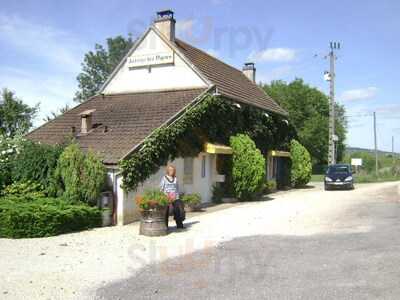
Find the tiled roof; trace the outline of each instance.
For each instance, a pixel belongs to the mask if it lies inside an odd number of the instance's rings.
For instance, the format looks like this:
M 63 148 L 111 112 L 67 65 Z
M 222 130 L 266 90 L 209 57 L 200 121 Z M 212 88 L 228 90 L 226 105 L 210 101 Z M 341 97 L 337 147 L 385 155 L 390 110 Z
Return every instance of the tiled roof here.
M 203 92 L 206 89 L 192 89 L 188 90 L 138 93 L 119 95 L 96 96 L 26 135 L 29 139 L 49 144 L 55 144 L 62 143 L 71 133 L 71 128 L 75 127 L 79 134 L 81 123 L 81 113 L 90 110 L 95 110 L 92 114 L 92 122 L 96 127 L 87 134 L 76 136 L 77 140 L 83 149 L 90 149 L 101 155 L 106 164 L 115 164 L 154 130 L 170 119 Z
M 77 129 L 76 139 L 83 150 L 90 149 L 100 154 L 106 164 L 115 164 L 126 155 L 156 129 L 180 112 L 206 89 L 201 89 L 193 89 L 169 91 L 147 92 L 113 95 L 100 95 L 93 97 L 86 102 L 74 108 L 62 115 L 38 128 L 27 135 L 29 139 L 49 144 L 59 144 L 64 142 L 66 138 L 72 134 L 72 127 Z M 259 87 L 248 79 L 241 71 L 230 66 L 200 50 L 177 39 L 174 44 L 190 63 L 213 85 L 217 87 L 219 93 L 233 100 L 262 108 L 269 111 L 284 115 L 288 114 Z M 92 113 L 92 123 L 96 126 L 86 134 L 79 134 L 81 126 L 81 115 Z
M 219 93 L 232 99 L 252 105 L 257 106 L 263 109 L 280 114 L 287 115 L 287 112 L 283 109 L 257 85 L 252 82 L 239 70 L 217 59 L 201 50 L 194 47 L 176 38 L 175 44 L 185 57 L 190 60 L 197 69 L 211 82 L 217 86 Z

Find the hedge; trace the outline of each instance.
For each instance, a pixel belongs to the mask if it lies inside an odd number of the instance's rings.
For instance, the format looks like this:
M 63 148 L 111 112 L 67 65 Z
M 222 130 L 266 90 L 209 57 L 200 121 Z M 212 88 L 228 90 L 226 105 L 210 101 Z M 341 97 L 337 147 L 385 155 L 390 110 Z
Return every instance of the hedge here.
M 50 198 L 33 199 L 18 197 L 8 197 L 6 198 L 0 198 L 0 237 L 13 238 L 28 238 L 52 236 L 64 233 L 72 232 L 100 226 L 102 218 L 101 210 L 84 204 L 72 204 L 62 199 Z

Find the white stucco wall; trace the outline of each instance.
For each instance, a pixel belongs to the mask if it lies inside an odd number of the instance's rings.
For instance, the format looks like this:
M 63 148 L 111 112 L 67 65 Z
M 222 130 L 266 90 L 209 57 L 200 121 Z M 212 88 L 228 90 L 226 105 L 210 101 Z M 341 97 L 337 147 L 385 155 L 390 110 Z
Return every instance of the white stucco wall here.
M 103 92 L 104 94 L 127 93 L 144 91 L 163 90 L 206 87 L 206 84 L 175 52 L 174 57 L 174 63 L 169 65 L 154 65 L 156 66 L 137 68 L 129 68 L 128 64 L 126 61 L 121 68 L 107 85 Z M 134 56 L 160 53 L 172 50 L 154 31 L 150 30 L 143 40 L 131 55 Z
M 181 157 L 171 162 L 176 168 L 178 181 L 180 186 L 181 192 L 186 193 L 197 193 L 201 195 L 202 203 L 206 203 L 211 201 L 212 193 L 212 186 L 214 182 L 215 166 L 215 155 L 204 153 L 201 154 L 193 160 L 193 184 L 183 184 L 184 161 Z M 135 200 L 136 195 L 141 194 L 147 189 L 158 188 L 161 179 L 165 171 L 165 167 L 161 167 L 159 171 L 148 179 L 135 190 L 127 193 L 121 188 L 122 180 L 122 175 L 116 175 L 116 182 L 115 186 L 116 190 L 114 193 L 117 197 L 117 225 L 124 225 L 139 220 L 140 216 L 138 208 L 136 205 Z M 205 156 L 206 162 L 205 177 L 202 177 L 202 157 Z

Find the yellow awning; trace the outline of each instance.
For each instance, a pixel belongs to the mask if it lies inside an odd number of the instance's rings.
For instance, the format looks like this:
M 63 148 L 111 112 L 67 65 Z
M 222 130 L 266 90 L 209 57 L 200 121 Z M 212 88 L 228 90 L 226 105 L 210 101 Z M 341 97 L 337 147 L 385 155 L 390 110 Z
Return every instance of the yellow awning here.
M 207 153 L 214 154 L 232 154 L 232 148 L 224 145 L 220 145 L 209 143 L 205 143 L 204 147 L 204 151 Z
M 286 157 L 290 158 L 290 152 L 275 150 L 273 150 L 269 152 L 269 155 L 273 157 Z

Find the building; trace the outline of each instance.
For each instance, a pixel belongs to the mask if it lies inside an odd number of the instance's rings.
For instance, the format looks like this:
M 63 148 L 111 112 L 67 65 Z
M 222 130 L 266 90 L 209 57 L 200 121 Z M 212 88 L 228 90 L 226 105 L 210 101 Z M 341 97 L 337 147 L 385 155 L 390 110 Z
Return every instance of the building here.
M 285 116 L 286 112 L 260 88 L 255 83 L 256 70 L 253 63 L 245 64 L 242 71 L 232 67 L 202 51 L 182 41 L 175 36 L 175 19 L 172 11 L 163 11 L 158 13 L 154 22 L 136 42 L 105 83 L 97 95 L 30 133 L 27 138 L 49 144 L 63 143 L 66 136 L 73 135 L 83 150 L 90 149 L 100 154 L 107 169 L 116 204 L 116 215 L 118 224 L 126 224 L 138 219 L 138 211 L 134 202 L 135 193 L 141 193 L 145 188 L 158 186 L 163 170 L 152 176 L 134 192 L 126 192 L 120 187 L 123 178 L 119 173 L 118 162 L 139 148 L 146 137 L 159 127 L 170 123 L 177 116 L 185 113 L 189 105 L 210 93 L 222 95 L 226 98 L 241 104 L 256 107 L 267 112 Z M 197 157 L 178 158 L 173 162 L 177 168 L 177 174 L 182 181 L 181 185 L 186 193 L 200 193 L 203 202 L 210 201 L 212 184 L 224 179 L 216 171 L 216 155 L 230 150 L 222 146 L 208 144 Z

